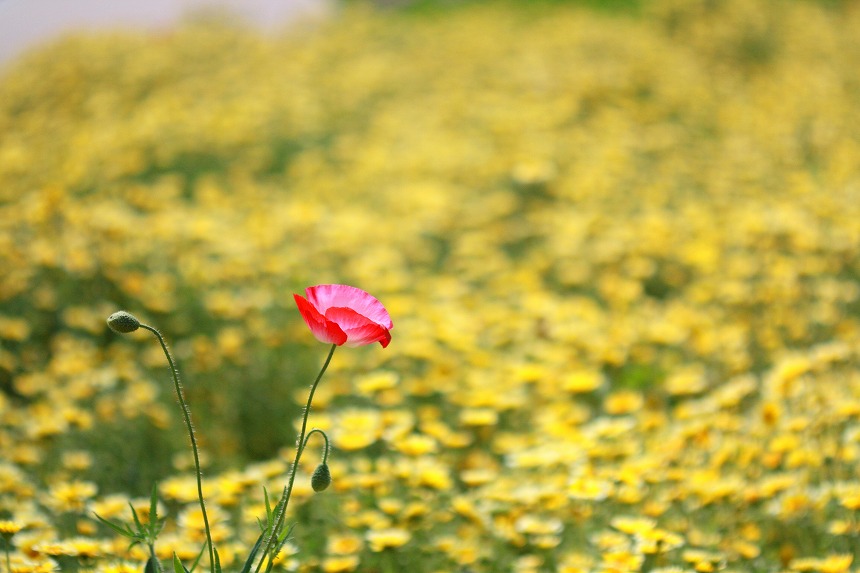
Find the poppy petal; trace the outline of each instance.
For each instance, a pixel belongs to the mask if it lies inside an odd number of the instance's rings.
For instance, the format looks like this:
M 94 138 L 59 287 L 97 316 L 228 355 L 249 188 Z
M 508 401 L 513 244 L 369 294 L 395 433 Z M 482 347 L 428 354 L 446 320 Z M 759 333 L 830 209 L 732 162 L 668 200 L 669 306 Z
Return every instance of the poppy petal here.
M 347 308 L 351 309 L 386 329 L 391 329 L 393 325 L 390 316 L 380 301 L 365 291 L 361 289 L 347 285 L 335 284 L 327 284 L 310 287 L 305 290 L 308 300 L 320 313 L 325 314 L 327 310 L 334 307 Z
M 336 323 L 347 336 L 346 346 L 360 346 L 370 344 L 378 341 L 385 348 L 392 338 L 388 329 L 363 316 L 350 308 L 334 307 L 327 310 L 325 318 L 329 321 Z
M 299 295 L 294 295 L 294 298 L 301 315 L 314 336 L 322 342 L 335 344 L 339 346 L 344 344 L 347 340 L 347 335 L 336 323 L 326 319 L 310 302 Z

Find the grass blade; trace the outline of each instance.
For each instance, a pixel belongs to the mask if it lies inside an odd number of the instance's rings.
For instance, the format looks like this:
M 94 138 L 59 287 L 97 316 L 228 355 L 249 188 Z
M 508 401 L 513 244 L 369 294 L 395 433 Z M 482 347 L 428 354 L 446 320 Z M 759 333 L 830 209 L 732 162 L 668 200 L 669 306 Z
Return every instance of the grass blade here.
M 248 557 L 240 573 L 249 573 L 250 571 L 256 556 L 266 536 L 266 529 L 259 536 Z

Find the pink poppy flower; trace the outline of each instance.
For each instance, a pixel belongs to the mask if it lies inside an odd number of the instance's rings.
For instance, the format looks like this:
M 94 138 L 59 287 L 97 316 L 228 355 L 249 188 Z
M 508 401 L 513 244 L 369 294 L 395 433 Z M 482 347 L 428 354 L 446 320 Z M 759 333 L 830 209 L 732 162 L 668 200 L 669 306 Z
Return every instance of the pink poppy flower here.
M 336 284 L 327 284 L 305 288 L 307 299 L 297 294 L 294 297 L 300 313 L 315 337 L 322 342 L 351 346 L 360 346 L 379 342 L 383 347 L 387 347 L 391 339 L 390 330 L 393 326 L 390 316 L 382 304 L 367 292 L 352 286 Z

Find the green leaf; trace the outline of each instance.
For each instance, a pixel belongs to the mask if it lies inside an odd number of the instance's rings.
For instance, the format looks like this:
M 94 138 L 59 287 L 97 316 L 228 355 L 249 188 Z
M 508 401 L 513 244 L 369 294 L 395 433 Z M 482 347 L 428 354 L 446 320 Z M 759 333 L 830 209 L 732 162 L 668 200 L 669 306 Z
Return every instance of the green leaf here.
M 258 538 L 249 555 L 240 573 L 249 573 L 255 559 L 256 555 L 260 548 L 266 536 L 266 531 L 264 530 Z
M 147 561 L 144 569 L 144 573 L 158 573 L 158 568 L 154 558 L 150 557 Z
M 272 510 L 268 493 L 266 488 L 264 486 L 264 497 L 265 507 L 268 525 L 271 526 L 272 522 Z
M 280 545 L 278 546 L 278 550 L 280 550 L 289 538 L 289 537 L 296 525 L 294 522 L 291 526 L 284 531 L 278 536 L 278 541 Z
M 151 526 L 158 523 L 157 516 L 157 505 L 158 501 L 157 496 L 157 483 L 153 484 L 151 497 L 150 501 L 149 516 L 149 522 Z
M 188 569 L 184 567 L 176 554 L 174 552 L 173 559 L 173 563 L 174 573 L 190 573 Z
M 215 569 L 216 573 L 222 573 L 222 571 L 219 554 L 216 548 L 213 547 L 215 562 Z
M 274 528 L 280 520 L 282 527 L 283 525 L 282 515 L 284 514 L 286 506 L 286 486 L 281 498 L 275 506 L 274 511 L 269 517 L 269 529 L 275 534 Z
M 107 526 L 117 533 L 123 536 L 134 539 L 138 537 L 127 525 L 123 524 L 123 526 L 114 523 L 104 518 L 99 515 L 94 513 L 95 517 L 103 524 Z
M 154 523 L 149 523 L 149 529 L 150 539 L 154 542 L 166 523 L 166 517 L 164 518 L 160 518 Z
M 272 512 L 267 506 L 267 512 L 269 520 L 270 527 L 274 525 L 274 523 L 278 518 L 283 511 L 286 502 L 285 498 L 287 490 L 287 487 L 285 486 L 281 497 L 278 502 L 275 506 Z
M 278 542 L 274 549 L 267 565 L 266 571 L 270 572 L 273 568 L 275 564 L 275 559 L 279 554 L 288 540 L 292 532 L 296 525 L 294 522 L 293 524 L 278 536 Z
M 144 527 L 138 516 L 136 511 L 132 504 L 129 501 L 129 506 L 131 510 L 134 522 L 136 526 L 139 533 L 144 532 Z
M 204 543 L 200 550 L 191 567 L 191 571 L 195 571 L 194 570 L 198 565 L 207 547 L 207 543 Z

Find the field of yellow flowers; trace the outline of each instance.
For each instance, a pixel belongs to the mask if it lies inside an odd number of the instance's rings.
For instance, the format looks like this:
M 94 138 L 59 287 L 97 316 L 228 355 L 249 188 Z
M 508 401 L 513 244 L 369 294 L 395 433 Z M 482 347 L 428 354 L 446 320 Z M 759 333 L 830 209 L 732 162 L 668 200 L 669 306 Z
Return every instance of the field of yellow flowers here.
M 193 562 L 204 540 L 190 457 L 164 356 L 149 336 L 113 334 L 104 324 L 108 314 L 125 308 L 164 332 L 179 362 L 201 444 L 210 520 L 226 571 L 239 568 L 265 514 L 263 492 L 283 489 L 308 386 L 326 354 L 299 317 L 292 297 L 309 284 L 353 284 L 378 296 L 394 319 L 391 345 L 340 350 L 316 395 L 310 424 L 331 434 L 333 487 L 314 494 L 309 481 L 320 452 L 313 440 L 300 470 L 290 516 L 298 525 L 276 569 L 329 572 L 591 572 L 858 571 L 860 558 L 860 9 L 857 4 L 770 0 L 653 0 L 634 14 L 610 14 L 554 3 L 490 3 L 421 15 L 354 6 L 275 38 L 216 22 L 192 22 L 164 35 L 100 34 L 68 38 L 6 67 L 0 81 L 0 382 L 0 571 L 141 571 L 147 556 L 94 518 L 131 521 L 130 503 L 144 517 L 154 482 L 166 524 L 155 548 L 161 558 Z

